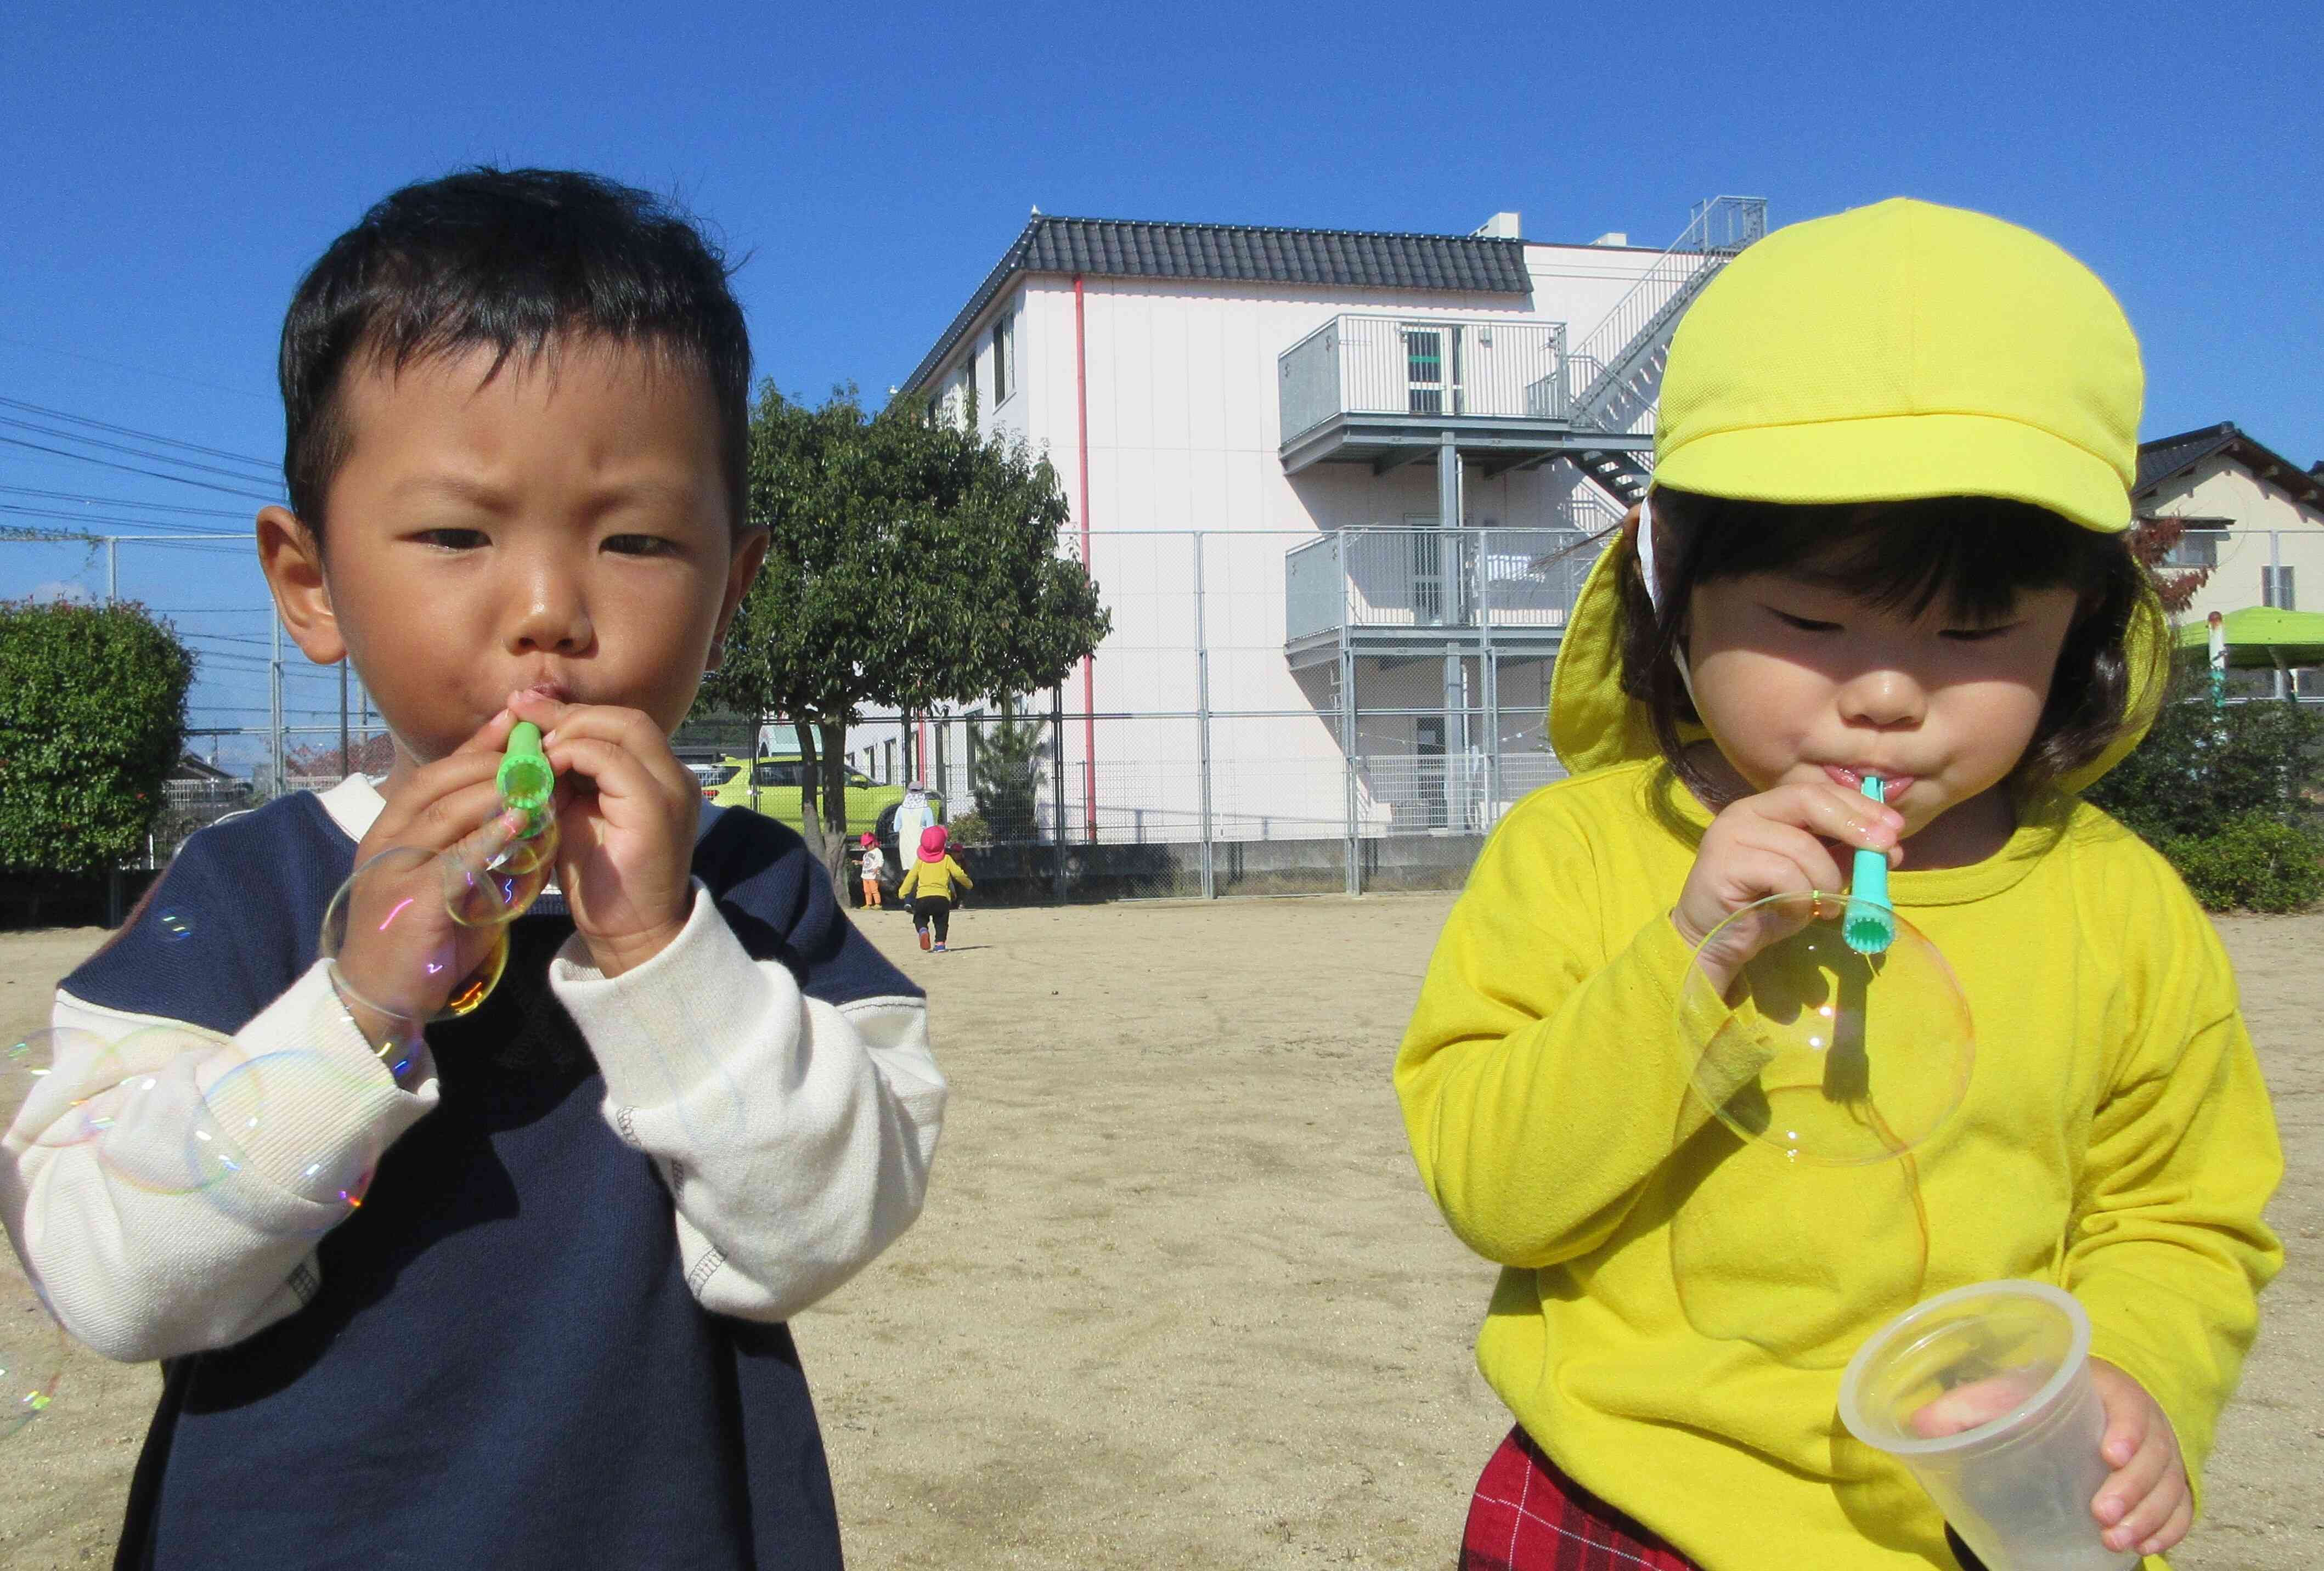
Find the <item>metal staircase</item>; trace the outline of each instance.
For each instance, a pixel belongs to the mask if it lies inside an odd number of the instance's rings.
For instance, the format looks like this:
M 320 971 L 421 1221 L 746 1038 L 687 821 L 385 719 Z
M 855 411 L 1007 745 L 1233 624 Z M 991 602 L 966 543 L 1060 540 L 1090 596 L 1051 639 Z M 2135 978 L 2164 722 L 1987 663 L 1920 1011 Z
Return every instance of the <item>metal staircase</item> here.
M 1572 428 L 1578 437 L 1590 429 L 1628 433 L 1653 407 L 1671 338 L 1683 312 L 1734 257 L 1766 234 L 1766 199 L 1721 196 L 1697 205 L 1687 228 L 1594 328 L 1573 346 L 1567 357 L 1569 382 L 1582 380 L 1570 404 Z M 1576 467 L 1626 508 L 1644 499 L 1649 473 L 1627 451 L 1609 447 L 1581 450 L 1570 455 Z

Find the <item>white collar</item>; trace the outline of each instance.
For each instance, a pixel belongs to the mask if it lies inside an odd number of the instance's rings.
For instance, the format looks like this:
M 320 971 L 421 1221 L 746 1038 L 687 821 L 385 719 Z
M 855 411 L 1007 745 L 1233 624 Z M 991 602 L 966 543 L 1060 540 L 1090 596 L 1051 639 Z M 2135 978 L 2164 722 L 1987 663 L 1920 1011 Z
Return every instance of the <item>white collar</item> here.
M 383 810 L 384 803 L 374 781 L 363 774 L 352 774 L 333 786 L 314 795 L 339 829 L 356 843 L 360 843 Z

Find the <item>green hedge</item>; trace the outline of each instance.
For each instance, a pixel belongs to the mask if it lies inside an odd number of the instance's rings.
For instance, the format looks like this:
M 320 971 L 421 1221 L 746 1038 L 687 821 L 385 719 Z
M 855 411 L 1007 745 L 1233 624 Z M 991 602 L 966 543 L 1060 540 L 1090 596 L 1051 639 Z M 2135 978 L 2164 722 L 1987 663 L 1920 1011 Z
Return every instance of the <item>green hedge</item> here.
M 171 630 L 134 602 L 98 607 L 57 602 L 0 602 L 0 868 L 60 874 L 96 873 L 142 854 L 145 835 L 162 803 L 162 783 L 180 755 L 194 658 Z
M 2162 850 L 2207 908 L 2293 912 L 2324 896 L 2324 832 L 2319 832 L 2319 756 L 2324 754 L 2324 713 L 2313 707 L 2267 700 L 2218 706 L 2200 700 L 2168 703 L 2143 744 L 2086 795 Z
M 2259 813 L 2249 813 L 2234 819 L 2209 836 L 2166 837 L 2156 843 L 2203 905 L 2215 910 L 2245 909 L 2266 913 L 2294 913 L 2324 896 L 2324 835 Z

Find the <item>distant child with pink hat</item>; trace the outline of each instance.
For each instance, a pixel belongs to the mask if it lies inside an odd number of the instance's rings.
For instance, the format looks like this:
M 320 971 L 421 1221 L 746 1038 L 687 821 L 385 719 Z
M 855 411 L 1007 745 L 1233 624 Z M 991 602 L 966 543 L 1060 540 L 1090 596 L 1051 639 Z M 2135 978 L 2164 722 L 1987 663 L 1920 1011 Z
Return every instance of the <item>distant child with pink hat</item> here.
M 938 824 L 922 830 L 917 860 L 904 875 L 898 891 L 912 911 L 919 944 L 924 951 L 931 949 L 930 926 L 934 929 L 933 951 L 945 951 L 950 914 L 957 902 L 957 892 L 973 887 L 972 879 L 948 852 L 948 830 Z
M 881 877 L 885 869 L 884 855 L 874 834 L 867 831 L 861 836 L 861 874 L 864 907 L 870 909 L 882 908 Z

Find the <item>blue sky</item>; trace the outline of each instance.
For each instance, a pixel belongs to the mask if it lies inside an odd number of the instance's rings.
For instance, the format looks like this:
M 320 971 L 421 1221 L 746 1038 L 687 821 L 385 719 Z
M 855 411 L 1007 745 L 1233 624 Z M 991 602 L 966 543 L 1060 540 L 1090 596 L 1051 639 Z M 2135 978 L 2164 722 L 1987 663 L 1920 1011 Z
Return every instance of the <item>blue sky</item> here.
M 2148 436 L 2229 419 L 2304 465 L 2324 455 L 2324 145 L 2313 108 L 2324 7 L 2096 5 L 1575 7 L 1175 6 L 737 7 L 677 19 L 577 0 L 553 7 L 406 5 L 392 8 L 28 6 L 14 14 L 0 72 L 11 203 L 0 236 L 0 396 L 262 459 L 280 456 L 272 363 L 281 309 L 300 270 L 373 199 L 395 185 L 475 161 L 584 166 L 683 198 L 746 262 L 737 277 L 762 374 L 810 397 L 849 379 L 877 393 L 907 373 L 1038 204 L 1047 213 L 1458 233 L 1514 207 L 1533 238 L 1666 243 L 1707 195 L 1765 195 L 1777 225 L 1901 193 L 1979 207 L 2035 228 L 2089 262 L 2120 295 L 2146 350 Z M 263 654 L 259 603 L 248 554 L 123 548 L 122 590 L 168 610 L 217 657 L 197 699 L 215 706 L 264 703 L 239 654 Z M 238 510 L 244 500 L 1 446 L 0 503 L 43 508 L 20 490 Z M 0 595 L 103 576 L 86 551 L 0 544 Z M 235 528 L 235 519 L 113 508 L 103 514 Z M 336 710 L 336 686 L 303 679 L 291 702 Z

